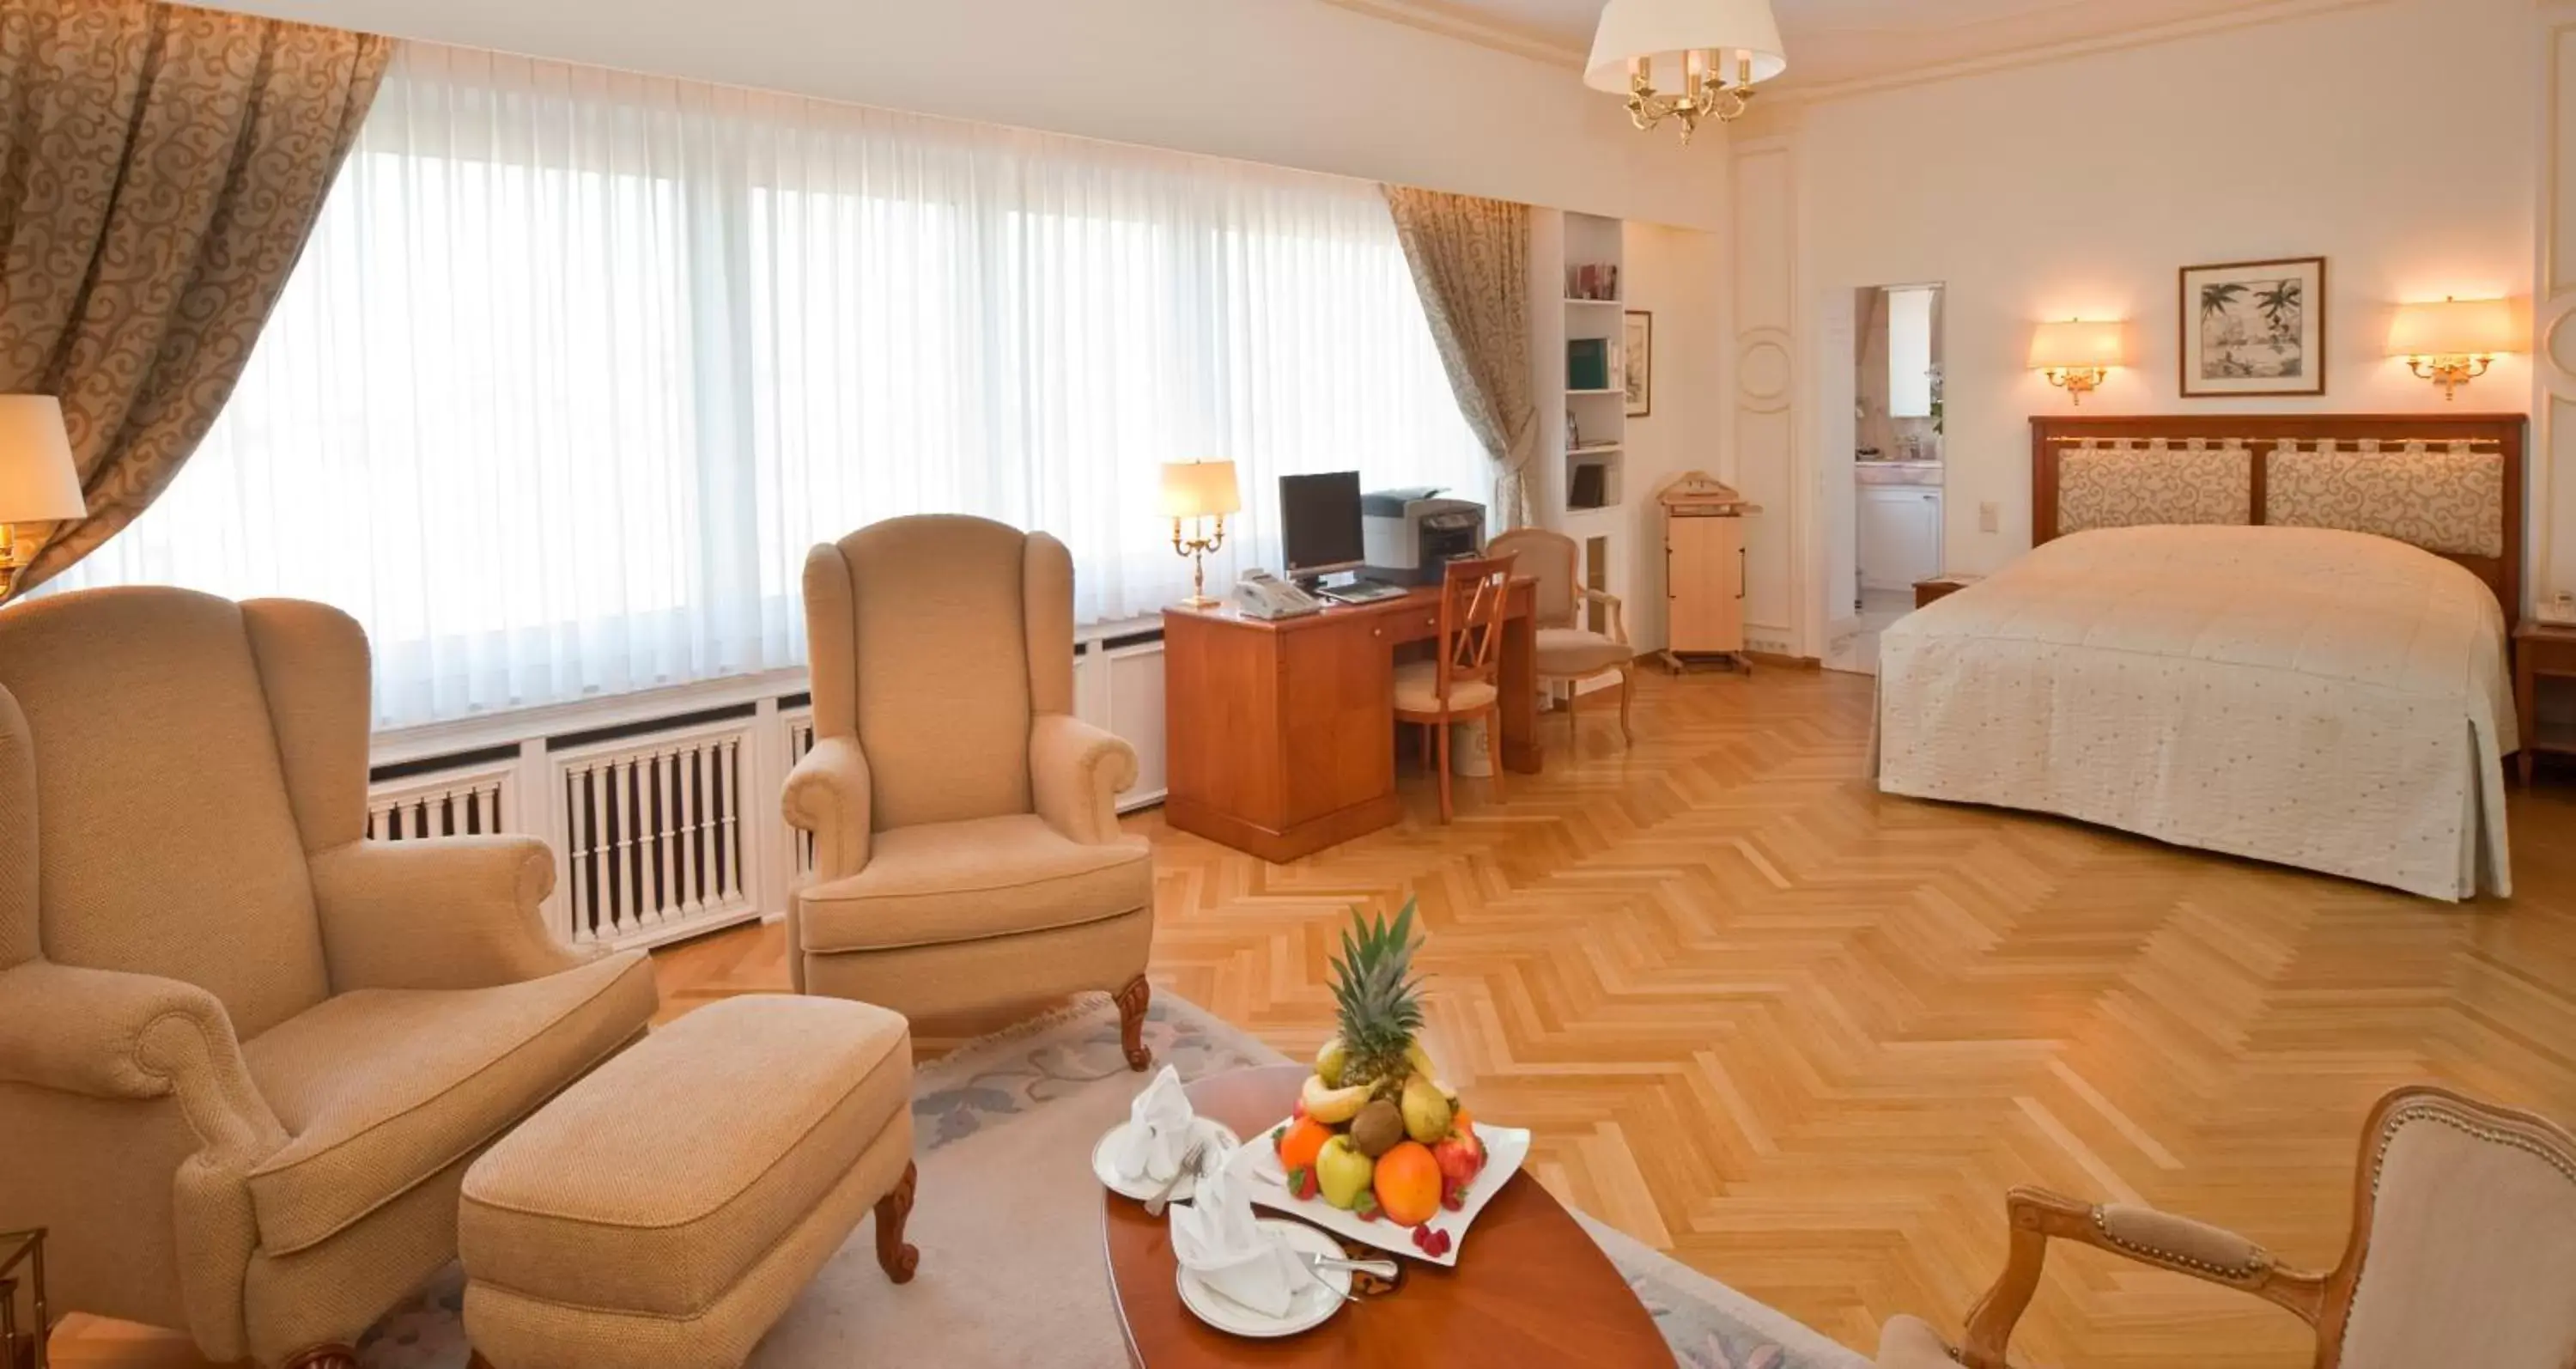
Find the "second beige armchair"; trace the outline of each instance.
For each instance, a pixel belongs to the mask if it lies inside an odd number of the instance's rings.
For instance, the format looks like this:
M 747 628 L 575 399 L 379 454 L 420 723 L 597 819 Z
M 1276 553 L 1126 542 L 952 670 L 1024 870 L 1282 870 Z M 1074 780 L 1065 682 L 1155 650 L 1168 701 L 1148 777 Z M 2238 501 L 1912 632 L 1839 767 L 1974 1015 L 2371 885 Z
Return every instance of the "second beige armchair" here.
M 799 992 L 875 1002 L 917 1019 L 953 1016 L 1095 989 L 1116 998 L 1128 1064 L 1141 1071 L 1151 1060 L 1141 1040 L 1154 899 L 1149 845 L 1120 831 L 1113 800 L 1136 779 L 1135 753 L 1123 741 L 1074 717 L 1072 559 L 1056 539 L 972 516 L 928 515 L 883 521 L 811 551 L 804 577 L 816 742 L 789 777 L 783 801 L 788 822 L 815 835 L 815 878 L 789 901 L 790 968 Z
M 1613 670 L 1621 676 L 1620 723 L 1623 740 L 1634 741 L 1630 723 L 1634 651 L 1628 642 L 1623 603 L 1616 597 L 1583 585 L 1578 574 L 1579 548 L 1574 538 L 1544 529 L 1520 528 L 1492 537 L 1487 555 L 1515 557 L 1517 573 L 1536 580 L 1536 673 L 1542 684 L 1561 682 L 1570 686 L 1566 705 L 1570 730 L 1577 727 L 1578 681 Z M 1594 603 L 1604 607 L 1606 632 L 1593 631 L 1585 624 L 1583 610 Z

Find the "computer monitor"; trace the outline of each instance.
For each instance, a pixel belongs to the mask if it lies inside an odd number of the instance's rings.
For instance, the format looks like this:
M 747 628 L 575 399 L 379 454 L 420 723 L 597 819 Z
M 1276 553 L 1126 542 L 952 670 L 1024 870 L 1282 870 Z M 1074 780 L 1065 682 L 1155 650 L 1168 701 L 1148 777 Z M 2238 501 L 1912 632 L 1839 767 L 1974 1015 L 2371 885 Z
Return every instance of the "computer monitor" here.
M 1286 570 L 1292 579 L 1315 580 L 1331 573 L 1356 569 L 1365 563 L 1360 476 L 1356 471 L 1280 477 L 1280 499 Z

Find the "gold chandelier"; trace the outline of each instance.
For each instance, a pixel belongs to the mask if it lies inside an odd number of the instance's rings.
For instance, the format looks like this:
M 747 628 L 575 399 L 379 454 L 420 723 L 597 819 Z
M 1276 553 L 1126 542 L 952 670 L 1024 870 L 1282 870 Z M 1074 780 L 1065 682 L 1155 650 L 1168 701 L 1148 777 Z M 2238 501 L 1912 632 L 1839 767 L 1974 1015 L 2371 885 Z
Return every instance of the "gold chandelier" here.
M 1768 0 L 1611 0 L 1603 12 L 1585 79 L 1591 88 L 1624 95 L 1632 123 L 1642 131 L 1675 121 L 1686 145 L 1704 122 L 1729 123 L 1747 113 L 1758 82 L 1781 75 L 1787 64 Z

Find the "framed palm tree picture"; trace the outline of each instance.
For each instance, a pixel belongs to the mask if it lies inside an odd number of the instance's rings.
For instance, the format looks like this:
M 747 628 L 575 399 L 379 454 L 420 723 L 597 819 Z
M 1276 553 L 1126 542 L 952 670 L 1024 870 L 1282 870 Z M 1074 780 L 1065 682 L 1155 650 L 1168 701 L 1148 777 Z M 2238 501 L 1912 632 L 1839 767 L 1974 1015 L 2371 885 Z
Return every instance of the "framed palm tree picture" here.
M 2191 397 L 2323 395 L 2326 391 L 2326 259 L 2316 257 L 2187 267 L 2181 271 L 2181 395 Z

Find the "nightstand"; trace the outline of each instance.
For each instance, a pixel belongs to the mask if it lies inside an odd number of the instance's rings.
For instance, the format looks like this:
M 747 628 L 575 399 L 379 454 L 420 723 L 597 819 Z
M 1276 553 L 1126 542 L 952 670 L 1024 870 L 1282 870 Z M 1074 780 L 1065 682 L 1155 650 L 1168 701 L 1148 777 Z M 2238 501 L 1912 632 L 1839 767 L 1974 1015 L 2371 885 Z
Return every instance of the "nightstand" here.
M 1944 576 L 1914 583 L 1916 609 L 1925 608 L 1938 600 L 1969 586 L 1983 577 L 1975 575 L 1960 574 Z
M 2539 715 L 2539 680 L 2548 679 L 2576 681 L 2576 628 L 2527 622 L 2515 630 L 2515 701 L 2519 730 L 2519 775 L 2526 787 L 2532 780 L 2537 752 L 2576 755 L 2576 727 L 2563 722 L 2544 728 Z

